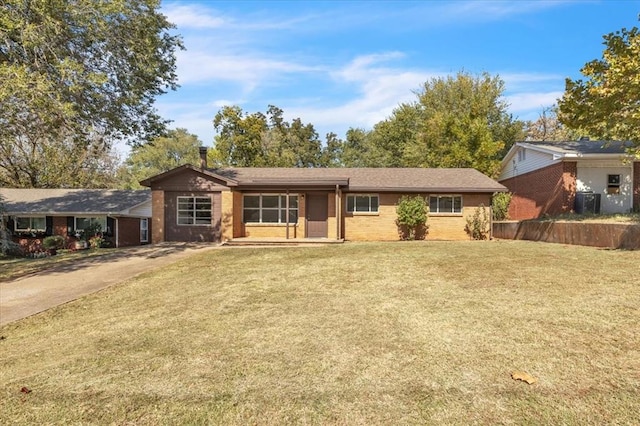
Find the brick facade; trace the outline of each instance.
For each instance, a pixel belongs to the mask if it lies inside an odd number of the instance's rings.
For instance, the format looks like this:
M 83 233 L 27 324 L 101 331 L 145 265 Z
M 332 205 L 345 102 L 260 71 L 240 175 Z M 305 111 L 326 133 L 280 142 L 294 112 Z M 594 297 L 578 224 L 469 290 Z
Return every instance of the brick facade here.
M 521 220 L 537 218 L 546 215 L 555 215 L 573 211 L 576 191 L 577 162 L 567 162 L 558 163 L 535 171 L 501 181 L 500 183 L 506 186 L 513 195 L 509 210 L 510 219 Z
M 141 244 L 140 237 L 140 219 L 136 218 L 128 218 L 122 217 L 118 219 L 118 236 L 117 234 L 118 242 L 117 241 L 118 247 L 136 246 Z

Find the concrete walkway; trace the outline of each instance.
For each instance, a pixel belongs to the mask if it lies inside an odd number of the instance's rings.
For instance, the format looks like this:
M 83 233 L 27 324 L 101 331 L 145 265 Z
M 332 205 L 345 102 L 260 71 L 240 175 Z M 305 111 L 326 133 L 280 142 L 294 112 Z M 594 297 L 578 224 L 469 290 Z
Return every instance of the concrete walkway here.
M 209 243 L 162 243 L 164 244 L 142 246 L 118 250 L 116 253 L 83 259 L 8 282 L 0 282 L 0 325 L 16 321 L 95 292 L 143 273 L 177 261 L 190 255 L 218 247 Z

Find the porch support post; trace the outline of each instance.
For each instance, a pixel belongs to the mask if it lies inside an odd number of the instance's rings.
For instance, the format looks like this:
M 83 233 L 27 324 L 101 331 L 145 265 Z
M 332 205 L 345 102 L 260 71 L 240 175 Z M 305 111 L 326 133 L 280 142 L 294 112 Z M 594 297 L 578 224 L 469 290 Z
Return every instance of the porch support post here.
M 340 203 L 341 201 L 339 185 L 336 185 L 335 190 L 335 202 L 336 230 L 336 239 L 340 240 L 341 238 L 340 234 L 341 228 L 341 217 L 340 213 L 341 213 Z
M 286 218 L 286 238 L 288 241 L 289 237 L 289 207 L 290 209 L 289 202 L 289 189 L 287 189 L 286 192 L 286 210 L 285 214 Z

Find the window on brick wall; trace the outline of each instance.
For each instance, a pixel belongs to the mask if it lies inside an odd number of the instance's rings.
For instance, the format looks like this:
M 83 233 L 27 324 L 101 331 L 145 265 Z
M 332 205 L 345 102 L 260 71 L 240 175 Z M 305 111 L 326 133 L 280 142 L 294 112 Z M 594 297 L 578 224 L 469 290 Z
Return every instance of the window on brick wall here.
M 462 214 L 462 195 L 441 195 L 439 196 L 429 196 L 429 212 L 432 214 Z

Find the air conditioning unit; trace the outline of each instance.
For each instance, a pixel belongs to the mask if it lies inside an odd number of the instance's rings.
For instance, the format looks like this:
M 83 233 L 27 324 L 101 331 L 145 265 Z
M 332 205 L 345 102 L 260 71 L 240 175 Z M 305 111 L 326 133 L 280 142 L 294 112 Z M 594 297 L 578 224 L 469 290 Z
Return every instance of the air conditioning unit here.
M 575 199 L 575 207 L 574 209 L 576 213 L 581 214 L 589 213 L 594 214 L 600 214 L 601 194 L 590 192 L 577 192 Z

